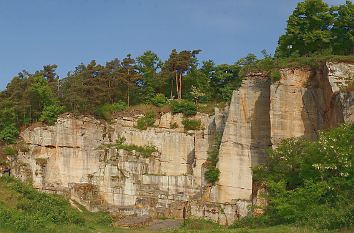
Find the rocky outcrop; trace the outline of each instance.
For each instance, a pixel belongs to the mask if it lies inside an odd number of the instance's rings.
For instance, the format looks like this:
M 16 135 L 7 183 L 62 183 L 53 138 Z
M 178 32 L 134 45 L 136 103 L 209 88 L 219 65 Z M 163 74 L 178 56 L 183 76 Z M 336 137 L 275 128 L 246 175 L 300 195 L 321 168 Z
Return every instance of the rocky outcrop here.
M 155 126 L 143 131 L 135 128 L 139 116 L 118 118 L 109 123 L 96 120 L 91 117 L 75 117 L 69 114 L 63 114 L 53 126 L 33 126 L 23 131 L 20 136 L 28 146 L 28 150 L 21 152 L 15 162 L 13 171 L 20 179 L 31 180 L 35 187 L 46 192 L 53 192 L 63 194 L 87 207 L 90 211 L 107 210 L 123 216 L 141 216 L 144 220 L 159 217 L 175 217 L 180 218 L 184 215 L 211 219 L 222 224 L 229 224 L 248 213 L 248 204 L 265 202 L 256 196 L 264 190 L 254 184 L 252 176 L 252 167 L 264 162 L 267 156 L 266 149 L 276 145 L 284 138 L 303 136 L 309 138 L 317 138 L 317 130 L 329 128 L 344 122 L 353 122 L 354 114 L 354 93 L 345 89 L 353 79 L 354 68 L 352 64 L 331 62 L 320 69 L 309 69 L 291 68 L 281 70 L 281 80 L 272 83 L 267 75 L 260 73 L 250 74 L 244 81 L 240 89 L 234 92 L 229 108 L 223 111 L 216 109 L 214 116 L 198 113 L 194 118 L 202 122 L 203 130 L 185 131 L 182 124 L 183 116 L 178 114 L 165 113 L 156 120 Z M 220 176 L 217 185 L 213 186 L 207 183 L 204 178 L 209 150 L 214 143 L 216 133 L 222 133 L 218 165 Z M 134 150 L 122 150 L 115 147 L 116 140 L 125 137 L 126 143 L 138 146 L 153 146 L 157 149 L 149 157 Z
M 234 92 L 220 150 L 218 166 L 221 172 L 218 187 L 218 201 L 234 203 L 238 200 L 244 200 L 250 203 L 257 201 L 252 199 L 257 191 L 252 183 L 252 168 L 266 159 L 266 149 L 271 146 L 275 147 L 282 140 L 286 138 L 303 136 L 307 138 L 316 138 L 318 130 L 330 128 L 345 122 L 353 122 L 354 107 L 353 102 L 354 93 L 343 91 L 354 78 L 354 64 L 328 62 L 324 67 L 319 69 L 291 68 L 281 70 L 281 77 L 279 81 L 271 83 L 269 78 L 261 74 L 251 74 L 247 77 L 239 90 Z
M 228 117 L 222 139 L 219 155 L 219 160 L 218 167 L 221 172 L 218 184 L 219 188 L 218 193 L 218 202 L 234 202 L 240 199 L 245 200 L 250 200 L 252 192 L 252 174 L 251 167 L 257 164 L 265 159 L 264 150 L 270 146 L 270 127 L 269 108 L 270 86 L 270 80 L 261 74 L 254 74 L 246 79 L 240 89 L 234 92 L 231 103 Z
M 184 132 L 182 122 L 183 115 L 167 113 L 157 120 L 155 126 L 142 131 L 134 127 L 138 117 L 116 119 L 113 123 L 102 122 L 90 117 L 75 117 L 69 114 L 62 115 L 53 126 L 45 126 L 28 128 L 21 133 L 22 138 L 29 148 L 27 152 L 22 152 L 15 164 L 26 164 L 27 176 L 31 176 L 34 187 L 46 192 L 61 193 L 82 204 L 92 211 L 107 210 L 126 216 L 134 215 L 156 217 L 183 217 L 183 209 L 191 210 L 191 206 L 202 205 L 194 201 L 201 197 L 205 183 L 203 175 L 209 145 L 217 131 L 223 131 L 225 117 L 223 112 L 217 111 L 217 120 L 212 116 L 198 113 L 194 118 L 200 120 L 203 126 L 202 130 Z M 137 146 L 153 146 L 158 150 L 149 157 L 145 157 L 134 150 L 130 151 L 118 149 L 114 146 L 117 139 L 122 137 L 126 139 L 125 143 Z M 15 166 L 14 172 L 21 178 L 25 179 L 23 172 L 23 166 Z M 217 220 L 219 213 L 214 213 Z M 226 221 L 225 217 L 219 221 Z

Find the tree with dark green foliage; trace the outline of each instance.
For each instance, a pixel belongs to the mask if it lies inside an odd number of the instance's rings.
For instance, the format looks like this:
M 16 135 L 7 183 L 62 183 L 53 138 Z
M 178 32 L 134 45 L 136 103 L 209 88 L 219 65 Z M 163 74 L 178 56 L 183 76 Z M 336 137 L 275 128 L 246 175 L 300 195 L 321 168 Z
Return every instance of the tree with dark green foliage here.
M 138 68 L 135 61 L 136 60 L 131 57 L 131 54 L 128 54 L 123 60 L 121 63 L 121 69 L 119 78 L 122 83 L 124 84 L 124 88 L 126 89 L 126 99 L 128 107 L 130 106 L 132 91 L 133 93 L 136 91 L 137 85 L 136 87 L 136 82 L 140 77 L 138 70 Z
M 170 98 L 173 99 L 174 95 L 173 96 L 174 90 L 174 85 L 175 83 L 177 99 L 182 99 L 183 87 L 183 77 L 193 70 L 197 67 L 197 60 L 196 56 L 202 51 L 200 50 L 191 50 L 193 51 L 186 50 L 179 52 L 176 51 L 176 49 L 173 49 L 170 54 L 169 58 L 164 64 L 162 68 L 162 72 L 163 76 L 167 77 L 166 80 L 170 80 Z
M 65 109 L 64 107 L 57 104 L 52 104 L 54 105 L 48 105 L 44 107 L 39 120 L 48 124 L 49 125 L 53 125 L 56 121 L 59 115 L 65 111 Z
M 353 37 L 354 33 L 353 31 L 354 13 L 353 5 L 349 0 L 343 5 L 335 6 L 330 8 L 323 0 L 306 0 L 299 3 L 289 18 L 285 34 L 280 37 L 278 42 L 278 46 L 276 50 L 276 57 L 303 56 L 308 56 L 316 54 L 335 54 L 346 55 L 353 54 L 354 41 Z
M 345 4 L 337 6 L 331 7 L 331 13 L 334 19 L 334 22 L 331 31 L 333 35 L 332 42 L 332 48 L 335 54 L 343 55 L 347 55 L 354 54 L 354 5 L 351 1 L 347 0 Z
M 160 58 L 156 54 L 151 51 L 147 51 L 142 55 L 136 58 L 138 70 L 141 76 L 141 79 L 139 83 L 140 94 L 142 98 L 146 103 L 150 103 L 155 96 L 159 93 L 163 93 L 163 87 L 164 85 L 163 80 L 158 73 L 162 66 L 162 62 Z
M 286 57 L 291 55 L 300 56 L 309 55 L 323 50 L 329 48 L 332 36 L 328 28 L 333 22 L 333 17 L 330 13 L 329 6 L 321 0 L 305 0 L 304 2 L 300 2 L 288 20 L 288 23 L 285 35 L 281 36 L 279 40 L 279 45 L 276 51 L 276 56 L 281 57 Z

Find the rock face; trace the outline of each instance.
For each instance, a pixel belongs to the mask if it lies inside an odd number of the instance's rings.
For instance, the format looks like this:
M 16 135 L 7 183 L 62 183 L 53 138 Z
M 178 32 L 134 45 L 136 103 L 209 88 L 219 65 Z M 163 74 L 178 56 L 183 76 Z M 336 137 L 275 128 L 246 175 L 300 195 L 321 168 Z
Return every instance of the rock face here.
M 107 210 L 126 216 L 150 216 L 146 219 L 161 217 L 175 217 L 180 218 L 184 215 L 208 218 L 223 224 L 230 224 L 236 219 L 246 215 L 248 205 L 261 202 L 254 199 L 259 191 L 253 184 L 251 168 L 266 160 L 266 148 L 275 147 L 284 138 L 303 136 L 314 139 L 317 135 L 317 130 L 329 128 L 343 122 L 353 122 L 354 114 L 354 92 L 342 91 L 353 79 L 353 64 L 337 63 L 328 63 L 321 69 L 281 69 L 281 80 L 272 83 L 269 77 L 261 73 L 249 75 L 244 81 L 242 86 L 238 91 L 234 91 L 230 107 L 223 111 L 216 109 L 214 116 L 199 113 L 193 118 L 201 120 L 204 129 L 185 132 L 182 123 L 183 115 L 167 113 L 159 117 L 154 127 L 142 131 L 135 128 L 137 117 L 123 117 L 116 119 L 111 123 L 102 122 L 90 117 L 75 117 L 69 114 L 62 115 L 53 126 L 30 127 L 21 133 L 22 140 L 30 147 L 28 151 L 20 153 L 13 169 L 15 174 L 23 180 L 32 180 L 35 187 L 43 191 L 63 194 L 87 207 L 90 211 Z M 213 144 L 216 133 L 222 133 L 222 140 L 219 153 L 219 161 L 217 165 L 220 170 L 220 176 L 217 185 L 211 186 L 204 179 L 208 151 Z M 147 157 L 133 150 L 116 149 L 114 145 L 117 139 L 122 137 L 126 138 L 126 143 L 139 146 L 153 145 L 157 150 Z
M 243 200 L 251 202 L 256 202 L 252 198 L 257 191 L 252 183 L 252 167 L 263 161 L 266 157 L 265 150 L 271 146 L 275 147 L 281 140 L 286 138 L 303 136 L 307 138 L 316 138 L 318 130 L 329 128 L 345 122 L 353 122 L 354 109 L 353 100 L 354 93 L 345 91 L 346 86 L 354 80 L 354 65 L 345 63 L 334 63 L 330 62 L 320 69 L 303 69 L 297 68 L 281 70 L 281 79 L 271 84 L 270 79 L 261 74 L 252 74 L 247 77 L 240 89 L 234 92 L 220 150 L 218 166 L 221 172 L 218 187 L 218 201 L 232 203 L 238 200 Z
M 193 214 L 202 216 L 206 215 L 203 207 L 206 203 L 192 202 L 200 199 L 205 185 L 204 176 L 204 164 L 207 158 L 207 152 L 217 131 L 223 131 L 225 118 L 223 112 L 217 111 L 214 117 L 199 113 L 193 118 L 201 120 L 204 129 L 185 132 L 181 123 L 183 115 L 164 114 L 152 129 L 142 130 L 135 128 L 137 118 L 127 118 L 117 119 L 110 124 L 96 120 L 90 117 L 75 117 L 69 114 L 63 115 L 59 118 L 54 126 L 45 126 L 28 128 L 21 133 L 21 137 L 29 147 L 29 151 L 21 153 L 16 164 L 22 164 L 14 168 L 14 172 L 22 179 L 32 178 L 33 186 L 43 191 L 60 193 L 65 195 L 85 206 L 91 211 L 108 210 L 126 216 L 175 217 L 182 218 L 184 210 L 189 216 L 193 205 Z M 125 143 L 137 146 L 153 146 L 158 150 L 147 158 L 135 151 L 117 150 L 114 144 L 121 136 L 126 139 Z M 208 205 L 214 220 L 225 224 L 235 218 L 237 205 L 230 205 L 226 208 L 233 210 L 226 216 L 219 206 Z M 176 122 L 178 127 L 174 130 L 169 127 Z M 200 212 L 196 211 L 198 205 Z M 26 170 L 28 175 L 23 175 Z
M 231 102 L 229 113 L 222 139 L 219 155 L 219 160 L 218 167 L 220 171 L 219 190 L 218 201 L 222 203 L 236 201 L 237 199 L 250 200 L 252 192 L 252 175 L 251 166 L 257 164 L 265 159 L 264 150 L 270 146 L 270 123 L 269 112 L 270 82 L 268 78 L 260 74 L 256 74 L 246 79 L 239 91 L 235 91 Z

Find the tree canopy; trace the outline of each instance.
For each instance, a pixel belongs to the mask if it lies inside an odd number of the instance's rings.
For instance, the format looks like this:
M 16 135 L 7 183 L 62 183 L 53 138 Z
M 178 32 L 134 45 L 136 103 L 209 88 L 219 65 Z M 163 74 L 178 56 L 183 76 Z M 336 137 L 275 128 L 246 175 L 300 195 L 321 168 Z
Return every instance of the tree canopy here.
M 297 4 L 297 7 L 289 17 L 287 22 L 286 33 L 279 38 L 278 45 L 276 52 L 276 57 L 303 56 L 308 56 L 316 54 L 326 54 L 349 55 L 354 53 L 354 6 L 351 1 L 346 1 L 346 3 L 342 5 L 330 7 L 324 2 L 321 0 L 306 0 Z

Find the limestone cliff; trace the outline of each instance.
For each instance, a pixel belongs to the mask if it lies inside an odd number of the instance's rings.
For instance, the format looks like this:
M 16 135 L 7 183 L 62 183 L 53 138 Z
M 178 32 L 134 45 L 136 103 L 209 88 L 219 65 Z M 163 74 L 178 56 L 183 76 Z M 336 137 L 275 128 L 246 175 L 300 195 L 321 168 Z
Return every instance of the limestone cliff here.
M 265 149 L 271 146 L 275 147 L 281 140 L 286 138 L 303 136 L 307 138 L 315 138 L 318 130 L 329 128 L 345 122 L 353 122 L 354 111 L 353 92 L 344 91 L 346 87 L 354 78 L 354 64 L 328 62 L 325 66 L 317 69 L 295 68 L 282 69 L 280 81 L 271 83 L 269 78 L 262 74 L 251 74 L 245 79 L 241 88 L 234 92 L 220 150 L 218 166 L 221 172 L 218 187 L 218 201 L 232 203 L 239 199 L 243 200 L 252 201 L 252 197 L 256 192 L 253 185 L 251 168 L 263 161 L 267 155 Z
M 153 127 L 141 131 L 134 127 L 138 117 L 120 117 L 110 123 L 99 121 L 91 117 L 76 117 L 69 114 L 62 115 L 53 126 L 32 126 L 21 133 L 22 140 L 29 146 L 28 151 L 20 153 L 14 164 L 14 173 L 22 179 L 32 180 L 35 187 L 46 192 L 61 193 L 93 210 L 107 210 L 123 215 L 148 215 L 152 217 L 181 217 L 185 208 L 188 215 L 209 218 L 223 224 L 228 224 L 247 214 L 247 206 L 254 201 L 257 191 L 252 179 L 252 168 L 266 159 L 265 149 L 278 144 L 284 138 L 303 136 L 310 138 L 316 138 L 317 130 L 332 127 L 343 122 L 353 122 L 354 115 L 353 92 L 343 91 L 348 82 L 353 80 L 354 65 L 343 63 L 328 63 L 320 69 L 311 69 L 291 68 L 281 70 L 281 80 L 272 83 L 267 75 L 255 73 L 246 77 L 241 88 L 234 93 L 228 110 L 222 111 L 216 110 L 214 116 L 198 113 L 194 118 L 201 120 L 204 129 L 185 132 L 181 123 L 183 115 L 167 113 L 160 116 Z M 208 149 L 212 146 L 216 132 L 222 132 L 222 142 L 220 147 L 218 167 L 221 171 L 218 185 L 211 186 L 205 182 L 204 175 Z M 158 150 L 147 158 L 135 151 L 118 150 L 113 145 L 119 137 L 125 137 L 126 143 L 138 146 L 153 145 Z

